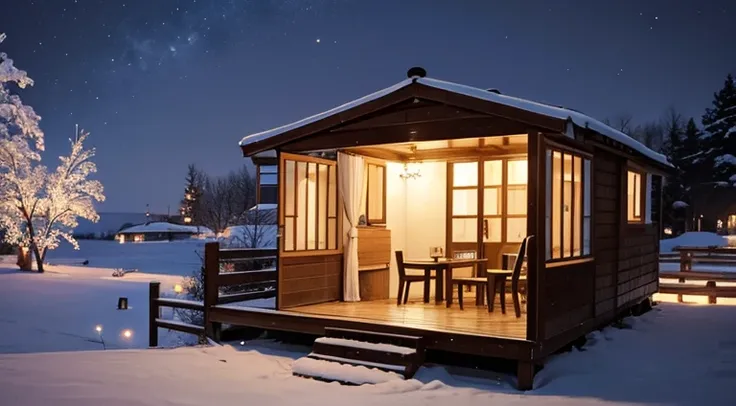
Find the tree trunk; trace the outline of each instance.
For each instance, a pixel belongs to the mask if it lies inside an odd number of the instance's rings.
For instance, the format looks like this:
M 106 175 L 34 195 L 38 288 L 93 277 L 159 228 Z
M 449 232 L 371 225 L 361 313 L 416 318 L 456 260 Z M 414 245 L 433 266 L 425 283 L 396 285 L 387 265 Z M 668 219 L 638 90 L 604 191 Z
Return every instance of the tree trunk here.
M 30 248 L 36 257 L 37 265 L 37 270 L 40 274 L 44 272 L 43 265 L 43 259 L 40 254 L 38 247 L 35 241 L 35 233 L 32 221 L 26 216 L 27 220 L 26 220 L 28 228 L 28 232 L 30 236 L 31 243 Z
M 44 272 L 43 265 L 43 258 L 40 253 L 36 244 L 34 243 L 32 246 L 34 254 L 35 254 L 36 258 L 37 266 L 37 270 L 40 274 Z

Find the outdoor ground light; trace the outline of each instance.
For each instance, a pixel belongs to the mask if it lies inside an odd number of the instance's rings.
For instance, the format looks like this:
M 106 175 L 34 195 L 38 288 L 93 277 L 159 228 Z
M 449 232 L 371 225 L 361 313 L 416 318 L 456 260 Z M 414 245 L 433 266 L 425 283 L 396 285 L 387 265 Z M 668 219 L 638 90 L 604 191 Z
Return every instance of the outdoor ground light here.
M 128 298 L 126 297 L 119 297 L 118 302 L 117 309 L 120 310 L 127 310 L 128 308 Z
M 126 330 L 123 330 L 122 335 L 124 338 L 129 339 L 131 338 L 133 334 L 132 330 L 128 329 L 124 329 Z

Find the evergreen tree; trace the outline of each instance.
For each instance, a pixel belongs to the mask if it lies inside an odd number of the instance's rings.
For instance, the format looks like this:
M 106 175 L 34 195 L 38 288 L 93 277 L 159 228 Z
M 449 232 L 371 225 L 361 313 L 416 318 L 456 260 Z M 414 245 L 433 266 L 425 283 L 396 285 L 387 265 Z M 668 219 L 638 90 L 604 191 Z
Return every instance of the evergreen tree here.
M 706 113 L 702 116 L 703 132 L 701 138 L 704 142 L 704 157 L 702 161 L 712 169 L 713 181 L 734 181 L 736 173 L 736 86 L 733 76 L 729 74 L 726 79 L 723 88 L 718 92 L 714 94 L 713 107 L 706 109 Z
M 185 223 L 199 224 L 199 218 L 200 212 L 199 207 L 201 200 L 203 188 L 203 173 L 193 164 L 188 165 L 188 171 L 185 180 L 186 183 L 184 197 L 181 202 L 181 214 Z
M 686 188 L 684 180 L 684 176 L 683 163 L 686 152 L 683 147 L 684 129 L 681 115 L 677 113 L 674 109 L 669 109 L 666 116 L 662 121 L 662 126 L 664 134 L 664 139 L 662 151 L 675 168 L 675 170 L 668 178 L 663 189 L 663 219 L 665 223 L 673 226 L 676 221 L 676 216 L 681 210 L 681 205 L 677 203 L 678 208 L 675 208 L 676 202 L 686 201 Z

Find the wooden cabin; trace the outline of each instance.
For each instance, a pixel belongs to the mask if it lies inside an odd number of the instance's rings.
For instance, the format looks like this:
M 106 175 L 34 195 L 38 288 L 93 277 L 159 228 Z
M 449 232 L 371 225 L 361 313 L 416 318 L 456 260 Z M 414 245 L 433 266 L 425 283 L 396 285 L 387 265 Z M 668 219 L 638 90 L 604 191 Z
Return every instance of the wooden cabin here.
M 658 289 L 658 260 L 662 179 L 671 167 L 665 158 L 622 133 L 578 111 L 504 95 L 499 92 L 428 78 L 422 68 L 411 68 L 408 79 L 344 105 L 288 125 L 244 137 L 240 143 L 244 155 L 276 168 L 279 236 L 276 298 L 273 310 L 227 307 L 210 311 L 210 321 L 321 335 L 335 328 L 421 337 L 425 350 L 517 360 L 519 389 L 532 389 L 535 370 L 552 353 L 647 301 Z M 455 300 L 464 295 L 463 309 Z

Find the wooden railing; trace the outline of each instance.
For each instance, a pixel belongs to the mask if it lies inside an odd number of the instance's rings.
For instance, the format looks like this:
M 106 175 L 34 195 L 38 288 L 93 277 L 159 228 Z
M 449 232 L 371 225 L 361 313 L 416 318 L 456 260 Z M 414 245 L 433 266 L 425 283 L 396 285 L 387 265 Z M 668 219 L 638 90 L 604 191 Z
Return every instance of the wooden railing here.
M 209 310 L 212 306 L 258 299 L 276 297 L 277 273 L 276 269 L 277 249 L 220 249 L 218 242 L 205 244 L 204 273 L 204 302 L 165 298 L 160 298 L 160 283 L 151 282 L 149 293 L 149 345 L 158 346 L 158 327 L 194 334 L 202 337 L 206 336 L 219 341 L 221 325 L 209 321 Z M 161 318 L 160 307 L 167 307 L 200 311 L 204 313 L 204 326 L 200 326 Z M 222 273 L 222 264 L 226 269 Z
M 675 262 L 680 264 L 679 271 L 660 271 L 659 278 L 677 279 L 679 283 L 659 283 L 659 293 L 677 294 L 677 302 L 683 302 L 683 295 L 708 296 L 708 303 L 717 304 L 717 298 L 736 298 L 736 286 L 729 285 L 736 282 L 736 272 L 706 272 L 693 269 L 693 264 L 726 265 L 736 265 L 736 248 L 730 247 L 678 247 L 675 253 L 666 253 L 660 254 L 660 262 Z M 705 285 L 684 285 L 688 281 L 705 281 Z M 723 285 L 724 281 L 727 285 Z
M 205 332 L 205 327 L 173 320 L 168 320 L 161 318 L 161 307 L 168 307 L 182 309 L 188 309 L 198 311 L 204 311 L 204 307 L 203 302 L 168 298 L 160 298 L 160 282 L 151 282 L 149 285 L 149 347 L 158 347 L 158 328 L 166 328 L 172 330 L 188 333 L 203 337 Z

